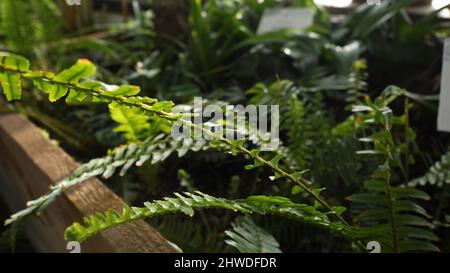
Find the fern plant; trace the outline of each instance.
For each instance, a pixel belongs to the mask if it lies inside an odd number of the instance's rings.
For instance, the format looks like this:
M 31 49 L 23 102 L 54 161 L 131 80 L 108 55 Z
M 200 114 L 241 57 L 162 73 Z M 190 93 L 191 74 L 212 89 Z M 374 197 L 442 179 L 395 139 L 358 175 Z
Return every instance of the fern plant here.
M 151 202 L 146 202 L 142 208 L 125 206 L 122 213 L 112 210 L 87 217 L 85 217 L 83 223 L 75 223 L 66 229 L 65 236 L 66 240 L 82 242 L 91 236 L 102 231 L 124 223 L 148 217 L 152 217 L 169 213 L 181 212 L 192 217 L 195 209 L 206 208 L 221 208 L 247 214 L 272 214 L 295 219 L 319 226 L 329 230 L 341 236 L 347 237 L 352 236 L 352 232 L 351 228 L 339 222 L 332 222 L 327 215 L 317 210 L 312 206 L 294 203 L 288 199 L 282 197 L 256 196 L 252 196 L 245 199 L 233 200 L 229 200 L 215 197 L 199 192 L 191 193 L 187 192 L 183 194 L 175 193 L 176 198 L 168 198 Z
M 399 88 L 388 88 L 374 103 L 367 97 L 364 105 L 354 105 L 354 112 L 362 112 L 356 118 L 350 119 L 351 127 L 347 122 L 335 130 L 342 132 L 354 126 L 365 128 L 369 125 L 368 130 L 372 130 L 374 134 L 361 140 L 374 143 L 374 149 L 359 154 L 372 154 L 381 156 L 382 162 L 367 185 L 369 192 L 366 196 L 353 195 L 352 200 L 356 202 L 364 197 L 368 204 L 377 207 L 367 211 L 356 218 L 357 223 L 361 222 L 363 227 L 353 226 L 348 223 L 343 214 L 345 208 L 325 199 L 322 194 L 324 190 L 305 178 L 303 171 L 293 170 L 283 162 L 281 154 L 261 152 L 258 148 L 249 149 L 245 140 L 230 140 L 200 124 L 195 124 L 183 118 L 184 114 L 172 112 L 174 103 L 138 96 L 139 87 L 130 85 L 112 86 L 102 82 L 89 80 L 94 74 L 97 68 L 89 61 L 83 58 L 71 67 L 55 75 L 51 72 L 33 71 L 25 58 L 14 55 L 2 55 L 0 61 L 0 81 L 4 92 L 8 100 L 21 99 L 22 79 L 29 79 L 36 88 L 48 94 L 49 101 L 56 101 L 66 97 L 66 102 L 95 102 L 108 104 L 113 112 L 119 110 L 115 118 L 121 124 L 120 131 L 134 143 L 112 150 L 108 156 L 90 162 L 76 171 L 68 178 L 53 186 L 49 194 L 36 200 L 29 202 L 26 209 L 13 215 L 6 223 L 12 223 L 47 206 L 65 189 L 90 177 L 100 175 L 109 178 L 119 166 L 123 175 L 133 164 L 141 165 L 148 160 L 157 161 L 162 160 L 175 150 L 182 155 L 189 149 L 199 149 L 206 146 L 203 142 L 197 143 L 164 138 L 164 136 L 150 138 L 146 141 L 140 142 L 141 134 L 148 127 L 143 128 L 149 119 L 156 120 L 168 126 L 178 122 L 194 130 L 199 130 L 213 138 L 210 144 L 253 161 L 246 169 L 251 170 L 262 166 L 272 173 L 271 179 L 288 181 L 312 200 L 312 204 L 294 202 L 287 198 L 279 196 L 253 196 L 243 199 L 232 200 L 215 197 L 200 192 L 180 194 L 176 193 L 174 198 L 144 203 L 145 207 L 125 207 L 122 213 L 112 210 L 87 217 L 81 223 L 75 223 L 66 230 L 66 239 L 81 241 L 104 230 L 127 222 L 169 213 L 181 212 L 191 216 L 196 209 L 213 208 L 221 208 L 245 214 L 272 214 L 290 218 L 320 227 L 352 241 L 359 250 L 364 248 L 363 242 L 375 239 L 381 242 L 385 251 L 409 251 L 420 250 L 433 251 L 437 249 L 430 241 L 437 240 L 432 232 L 423 227 L 429 227 L 425 211 L 415 203 L 407 200 L 413 198 L 429 199 L 426 195 L 417 190 L 397 188 L 391 185 L 391 168 L 401 166 L 399 162 L 399 152 L 406 148 L 394 144 L 392 129 L 394 125 L 405 125 L 405 118 L 394 116 L 388 105 L 404 93 Z M 166 146 L 160 146 L 164 140 Z M 381 127 L 381 131 L 373 131 Z
M 133 96 L 139 91 L 138 87 L 128 86 L 112 87 L 96 81 L 87 81 L 79 82 L 95 73 L 95 66 L 89 61 L 84 59 L 80 60 L 73 66 L 56 75 L 50 72 L 30 71 L 28 61 L 22 57 L 8 55 L 1 58 L 1 64 L 2 86 L 8 100 L 19 99 L 21 94 L 21 78 L 31 79 L 37 88 L 49 94 L 49 101 L 55 101 L 67 95 L 66 102 L 90 100 L 96 102 L 116 103 L 124 107 L 130 107 L 142 114 L 146 113 L 161 118 L 170 122 L 179 121 L 192 128 L 199 128 L 194 124 L 181 118 L 184 114 L 173 114 L 169 112 L 174 103 L 168 102 L 159 102 L 152 98 Z M 339 215 L 342 210 L 331 206 L 320 195 L 320 191 L 312 189 L 308 186 L 309 182 L 301 177 L 302 172 L 288 173 L 279 166 L 280 156 L 276 156 L 269 160 L 261 156 L 259 149 L 249 150 L 243 146 L 244 141 L 231 141 L 220 135 L 215 134 L 201 126 L 200 130 L 215 137 L 216 143 L 220 143 L 229 147 L 232 153 L 245 155 L 254 160 L 254 164 L 247 167 L 249 169 L 265 166 L 273 170 L 274 174 L 273 179 L 285 178 L 295 183 L 307 192 L 330 213 L 334 214 L 342 224 L 347 225 L 346 220 Z M 42 203 L 42 199 L 29 202 L 28 208 L 14 216 L 8 223 L 12 222 L 34 211 L 47 203 Z M 89 176 L 82 172 L 79 178 L 74 180 L 70 183 L 59 184 L 55 186 L 57 188 L 53 197 L 57 196 L 59 192 L 68 186 L 72 185 Z M 101 173 L 108 177 L 115 169 L 113 164 L 105 169 L 95 168 L 90 175 L 97 175 Z M 124 164 L 126 170 L 136 161 L 136 157 L 125 161 L 121 160 L 119 165 Z
M 435 251 L 440 251 L 433 243 L 439 239 L 431 230 L 432 226 L 429 221 L 430 217 L 425 210 L 413 200 L 429 200 L 430 198 L 427 194 L 414 188 L 393 186 L 392 172 L 395 167 L 401 166 L 399 154 L 403 152 L 408 147 L 396 145 L 393 131 L 395 126 L 405 126 L 405 116 L 395 116 L 387 106 L 397 97 L 403 94 L 402 90 L 387 89 L 384 95 L 373 102 L 367 96 L 365 105 L 355 105 L 352 111 L 370 113 L 362 116 L 360 122 L 375 128 L 370 136 L 364 137 L 361 141 L 372 143 L 373 149 L 360 151 L 359 154 L 377 155 L 381 157 L 381 163 L 373 174 L 370 180 L 366 181 L 364 185 L 366 192 L 352 195 L 349 199 L 353 202 L 363 204 L 368 208 L 355 218 L 355 222 L 363 226 L 358 232 L 366 239 L 380 241 L 383 252 Z

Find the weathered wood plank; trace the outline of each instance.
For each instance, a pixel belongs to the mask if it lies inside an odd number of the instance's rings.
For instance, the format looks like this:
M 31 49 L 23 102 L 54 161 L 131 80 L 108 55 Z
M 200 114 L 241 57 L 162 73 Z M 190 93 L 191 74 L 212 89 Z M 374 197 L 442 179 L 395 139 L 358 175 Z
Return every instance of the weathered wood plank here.
M 71 157 L 60 148 L 52 144 L 39 130 L 34 124 L 18 114 L 5 114 L 0 116 L 0 194 L 13 212 L 25 207 L 25 202 L 47 193 L 49 185 L 64 177 L 79 166 Z M 75 221 L 80 221 L 82 217 L 109 208 L 122 210 L 123 201 L 97 179 L 91 179 L 70 189 L 53 204 L 40 216 L 32 216 L 26 220 L 25 229 L 28 237 L 38 252 L 67 252 L 63 234 L 66 227 Z M 95 236 L 82 244 L 82 252 L 175 252 L 174 247 L 154 229 L 144 221 L 138 221 L 114 228 Z

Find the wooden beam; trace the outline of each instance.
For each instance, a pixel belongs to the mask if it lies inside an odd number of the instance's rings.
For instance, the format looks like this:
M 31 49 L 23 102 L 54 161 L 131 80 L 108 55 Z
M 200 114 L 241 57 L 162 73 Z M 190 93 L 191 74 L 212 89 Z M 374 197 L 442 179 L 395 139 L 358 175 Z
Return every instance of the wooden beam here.
M 36 126 L 26 119 L 18 114 L 2 114 L 0 118 L 0 194 L 13 213 L 24 208 L 26 201 L 40 197 L 47 192 L 49 186 L 67 175 L 79 166 L 70 156 L 44 136 Z M 88 215 L 111 208 L 121 210 L 123 206 L 122 200 L 97 179 L 91 179 L 68 190 L 51 205 L 47 208 L 41 216 L 31 216 L 25 221 L 24 227 L 28 237 L 38 252 L 68 252 L 63 236 L 64 231 L 67 226 L 76 221 L 80 221 L 82 217 Z M 176 252 L 175 248 L 153 228 L 142 220 L 123 225 L 106 231 L 91 238 L 81 245 L 81 252 Z

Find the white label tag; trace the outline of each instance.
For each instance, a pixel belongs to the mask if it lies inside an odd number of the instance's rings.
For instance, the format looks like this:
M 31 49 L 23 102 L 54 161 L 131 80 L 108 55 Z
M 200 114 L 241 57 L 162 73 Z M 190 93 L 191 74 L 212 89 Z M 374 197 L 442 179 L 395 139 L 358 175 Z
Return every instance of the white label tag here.
M 440 97 L 438 117 L 438 131 L 450 132 L 450 38 L 446 38 L 444 45 L 444 49 L 442 62 L 441 83 Z
M 312 24 L 313 18 L 313 10 L 308 8 L 269 8 L 271 9 L 266 9 L 261 19 L 257 33 L 260 34 L 279 30 L 287 28 L 305 28 Z

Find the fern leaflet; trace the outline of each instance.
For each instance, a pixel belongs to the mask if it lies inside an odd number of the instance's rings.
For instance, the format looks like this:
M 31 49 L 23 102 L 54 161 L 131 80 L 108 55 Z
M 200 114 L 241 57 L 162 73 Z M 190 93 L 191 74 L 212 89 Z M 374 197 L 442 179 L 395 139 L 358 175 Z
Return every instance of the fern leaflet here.
M 238 217 L 232 225 L 232 229 L 225 231 L 226 235 L 230 238 L 225 241 L 228 245 L 230 245 L 238 249 L 242 253 L 281 253 L 279 246 L 279 244 L 273 236 L 269 233 L 260 227 L 255 224 L 251 217 L 247 216 L 248 217 Z
M 433 185 L 439 187 L 450 184 L 450 150 L 447 153 L 441 156 L 440 160 L 436 162 L 433 166 L 431 166 L 429 170 L 426 174 L 421 177 L 414 179 L 407 184 L 412 187 L 429 185 Z
M 258 196 L 252 196 L 245 199 L 231 200 L 211 196 L 197 191 L 194 193 L 175 194 L 176 198 L 167 198 L 151 202 L 144 203 L 145 207 L 131 207 L 125 206 L 121 214 L 116 211 L 111 209 L 103 213 L 99 213 L 84 218 L 82 224 L 75 223 L 67 228 L 65 234 L 66 241 L 77 241 L 81 242 L 98 233 L 112 227 L 136 220 L 170 213 L 181 212 L 190 216 L 194 215 L 194 210 L 204 208 L 222 208 L 246 214 L 272 214 L 291 218 L 322 227 L 341 236 L 347 237 L 351 237 L 354 233 L 350 227 L 338 222 L 331 221 L 326 214 L 319 211 L 312 206 L 294 203 L 286 198 L 280 197 Z

